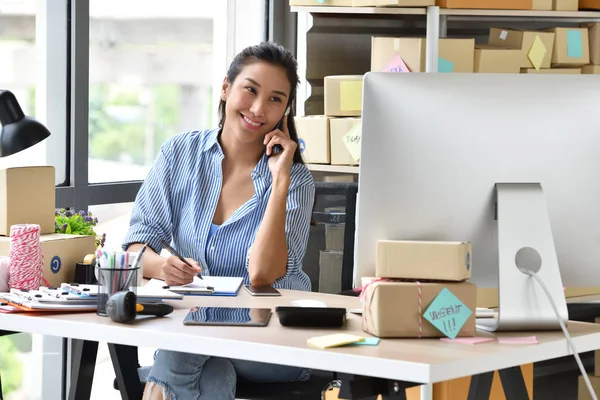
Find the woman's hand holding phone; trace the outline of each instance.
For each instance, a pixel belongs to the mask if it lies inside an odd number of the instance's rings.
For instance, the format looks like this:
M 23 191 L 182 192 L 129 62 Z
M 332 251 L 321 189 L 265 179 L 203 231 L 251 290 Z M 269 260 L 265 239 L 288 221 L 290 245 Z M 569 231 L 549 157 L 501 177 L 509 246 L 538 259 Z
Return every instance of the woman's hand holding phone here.
M 264 143 L 266 146 L 266 153 L 269 158 L 268 162 L 269 168 L 274 178 L 284 175 L 289 177 L 295 151 L 297 147 L 297 143 L 293 141 L 290 137 L 287 125 L 287 118 L 288 113 L 286 113 L 282 119 L 281 128 L 277 128 L 267 134 L 264 139 Z M 277 145 L 281 146 L 282 151 L 275 153 L 273 147 Z
M 162 270 L 166 286 L 178 286 L 188 284 L 192 282 L 194 277 L 202 270 L 200 264 L 191 258 L 185 258 L 194 268 L 192 268 L 175 256 L 171 256 L 167 258 L 162 266 Z

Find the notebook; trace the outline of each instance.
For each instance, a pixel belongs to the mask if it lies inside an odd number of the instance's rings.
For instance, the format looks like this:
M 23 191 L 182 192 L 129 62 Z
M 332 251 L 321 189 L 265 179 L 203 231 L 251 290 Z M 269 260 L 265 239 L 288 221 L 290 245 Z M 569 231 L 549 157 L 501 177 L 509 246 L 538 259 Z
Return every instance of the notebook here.
M 179 286 L 167 286 L 163 280 L 156 279 L 152 279 L 145 285 L 148 286 L 166 289 L 173 292 L 188 295 L 201 295 L 224 296 L 236 296 L 243 282 L 243 278 L 239 277 L 229 277 L 203 276 L 203 280 L 195 276 L 192 283 Z

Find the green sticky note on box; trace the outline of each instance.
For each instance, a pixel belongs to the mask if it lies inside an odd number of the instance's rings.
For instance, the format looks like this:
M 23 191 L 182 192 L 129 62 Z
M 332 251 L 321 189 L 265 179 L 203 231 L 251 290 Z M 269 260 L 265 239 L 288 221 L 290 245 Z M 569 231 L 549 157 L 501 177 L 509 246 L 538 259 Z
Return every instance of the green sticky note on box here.
M 446 336 L 454 339 L 472 314 L 471 310 L 447 288 L 443 288 L 430 305 L 425 312 L 424 317 Z
M 449 73 L 453 72 L 454 67 L 454 63 L 444 58 L 440 57 L 438 59 L 438 72 L 445 73 Z
M 567 30 L 567 56 L 574 58 L 583 58 L 583 45 L 582 32 L 579 30 Z

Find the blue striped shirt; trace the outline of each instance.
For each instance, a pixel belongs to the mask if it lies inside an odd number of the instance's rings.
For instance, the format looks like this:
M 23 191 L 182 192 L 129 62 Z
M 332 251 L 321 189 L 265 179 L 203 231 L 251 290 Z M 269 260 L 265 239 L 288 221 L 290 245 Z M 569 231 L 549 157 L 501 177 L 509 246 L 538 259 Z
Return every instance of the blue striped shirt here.
M 181 133 L 170 137 L 162 146 L 155 162 L 137 195 L 132 213 L 129 229 L 123 243 L 124 250 L 131 243 L 147 243 L 158 254 L 162 249 L 160 239 L 173 243 L 173 247 L 184 257 L 192 258 L 201 264 L 204 275 L 242 277 L 245 284 L 249 284 L 248 263 L 248 252 L 263 218 L 272 188 L 272 176 L 267 163 L 268 157 L 264 155 L 251 173 L 255 194 L 243 205 L 209 237 L 211 227 L 222 185 L 222 162 L 224 155 L 218 141 L 218 129 Z M 303 164 L 293 164 L 291 170 L 291 181 L 287 199 L 286 214 L 286 240 L 288 248 L 287 272 L 272 285 L 277 288 L 311 291 L 310 278 L 301 270 L 308 240 L 315 188 L 311 172 Z

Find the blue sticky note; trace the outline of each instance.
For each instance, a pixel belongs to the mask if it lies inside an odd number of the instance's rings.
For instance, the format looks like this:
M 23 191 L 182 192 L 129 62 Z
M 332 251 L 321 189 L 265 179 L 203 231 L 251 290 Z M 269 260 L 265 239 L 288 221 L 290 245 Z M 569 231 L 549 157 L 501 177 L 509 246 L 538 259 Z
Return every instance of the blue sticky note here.
M 454 63 L 448 60 L 441 57 L 439 57 L 438 60 L 438 72 L 444 73 L 448 73 L 453 72 L 454 67 Z
M 567 30 L 567 57 L 579 58 L 583 57 L 582 32 L 578 30 Z
M 447 288 L 443 288 L 426 310 L 424 316 L 431 323 L 446 336 L 454 339 L 473 312 L 459 299 L 451 292 Z
M 373 337 L 366 337 L 364 341 L 360 342 L 356 342 L 349 344 L 352 345 L 376 345 L 379 343 L 380 339 L 381 338 Z

